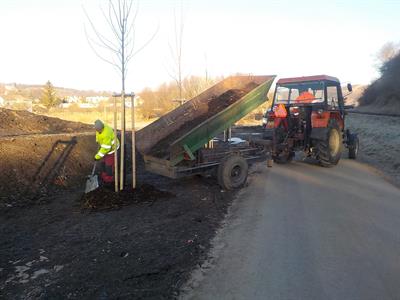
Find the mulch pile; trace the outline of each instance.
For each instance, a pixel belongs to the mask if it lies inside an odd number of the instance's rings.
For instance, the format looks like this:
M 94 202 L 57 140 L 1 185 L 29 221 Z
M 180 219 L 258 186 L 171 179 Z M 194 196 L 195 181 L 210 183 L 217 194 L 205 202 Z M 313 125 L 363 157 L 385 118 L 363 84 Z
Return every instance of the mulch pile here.
M 152 203 L 157 200 L 170 198 L 174 196 L 173 194 L 166 191 L 162 191 L 149 184 L 143 184 L 138 186 L 135 190 L 130 189 L 126 189 L 117 193 L 113 189 L 113 187 L 101 187 L 95 190 L 83 195 L 81 199 L 81 207 L 84 209 L 89 209 L 97 211 L 104 210 L 114 209 L 118 209 L 124 206 L 130 205 L 130 204 L 147 202 Z
M 4 136 L 25 134 L 54 133 L 68 133 L 84 131 L 93 131 L 93 127 L 90 125 L 81 123 L 62 120 L 58 118 L 55 118 L 42 115 L 38 115 L 25 111 L 12 110 L 0 108 L 0 137 Z

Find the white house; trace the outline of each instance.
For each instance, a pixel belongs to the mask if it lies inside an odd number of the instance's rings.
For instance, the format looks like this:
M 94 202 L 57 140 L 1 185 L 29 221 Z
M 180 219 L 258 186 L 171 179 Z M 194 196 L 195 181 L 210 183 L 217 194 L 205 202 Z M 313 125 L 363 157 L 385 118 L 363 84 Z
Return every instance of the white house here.
M 108 101 L 109 99 L 109 97 L 103 96 L 88 96 L 90 97 L 86 97 L 86 101 L 89 103 L 97 104 L 103 101 Z
M 78 104 L 79 108 L 87 109 L 96 108 L 97 106 L 97 105 L 90 103 L 80 103 Z

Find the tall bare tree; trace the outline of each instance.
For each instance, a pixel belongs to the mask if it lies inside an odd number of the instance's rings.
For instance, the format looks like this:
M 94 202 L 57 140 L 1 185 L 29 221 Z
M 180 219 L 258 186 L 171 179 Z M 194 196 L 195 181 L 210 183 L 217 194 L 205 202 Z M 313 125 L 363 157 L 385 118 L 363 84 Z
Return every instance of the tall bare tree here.
M 96 55 L 102 60 L 110 64 L 119 72 L 121 81 L 122 114 L 121 121 L 121 189 L 123 189 L 124 173 L 124 155 L 125 133 L 125 104 L 126 88 L 125 84 L 128 72 L 128 65 L 131 59 L 148 45 L 153 39 L 158 31 L 156 30 L 149 40 L 138 48 L 135 42 L 136 21 L 138 13 L 138 9 L 133 0 L 109 0 L 107 10 L 99 6 L 103 17 L 103 21 L 109 29 L 103 32 L 94 23 L 84 7 L 83 9 L 88 21 L 89 26 L 85 26 L 85 31 L 86 37 L 90 46 Z
M 180 4 L 179 17 L 174 9 L 174 35 L 173 44 L 169 43 L 169 45 L 172 62 L 170 69 L 168 72 L 170 77 L 175 81 L 178 89 L 178 94 L 179 100 L 183 104 L 183 72 L 182 68 L 183 46 L 183 34 L 184 30 L 183 11 L 183 6 L 181 0 Z

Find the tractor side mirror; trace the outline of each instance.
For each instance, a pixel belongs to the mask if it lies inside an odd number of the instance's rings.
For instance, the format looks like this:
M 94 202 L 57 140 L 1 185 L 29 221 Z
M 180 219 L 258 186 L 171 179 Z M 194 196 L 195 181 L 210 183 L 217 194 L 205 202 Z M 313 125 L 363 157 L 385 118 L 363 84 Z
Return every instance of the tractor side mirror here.
M 350 92 L 354 91 L 353 90 L 351 83 L 348 83 L 347 86 L 348 91 Z

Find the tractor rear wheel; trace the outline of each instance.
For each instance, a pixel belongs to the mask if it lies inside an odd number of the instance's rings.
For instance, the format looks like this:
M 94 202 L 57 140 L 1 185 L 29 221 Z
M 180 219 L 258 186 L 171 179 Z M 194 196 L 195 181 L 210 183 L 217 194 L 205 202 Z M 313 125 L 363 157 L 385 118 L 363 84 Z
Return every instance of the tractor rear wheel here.
M 317 158 L 321 166 L 326 167 L 331 167 L 338 164 L 341 156 L 342 148 L 342 135 L 339 128 L 338 123 L 334 120 L 330 120 L 328 127 L 327 135 L 324 140 L 318 140 L 316 145 L 317 151 Z
M 221 163 L 218 168 L 218 182 L 221 187 L 226 190 L 230 190 L 238 188 L 244 185 L 247 179 L 248 173 L 248 164 L 246 160 L 242 157 L 238 155 L 231 155 Z

